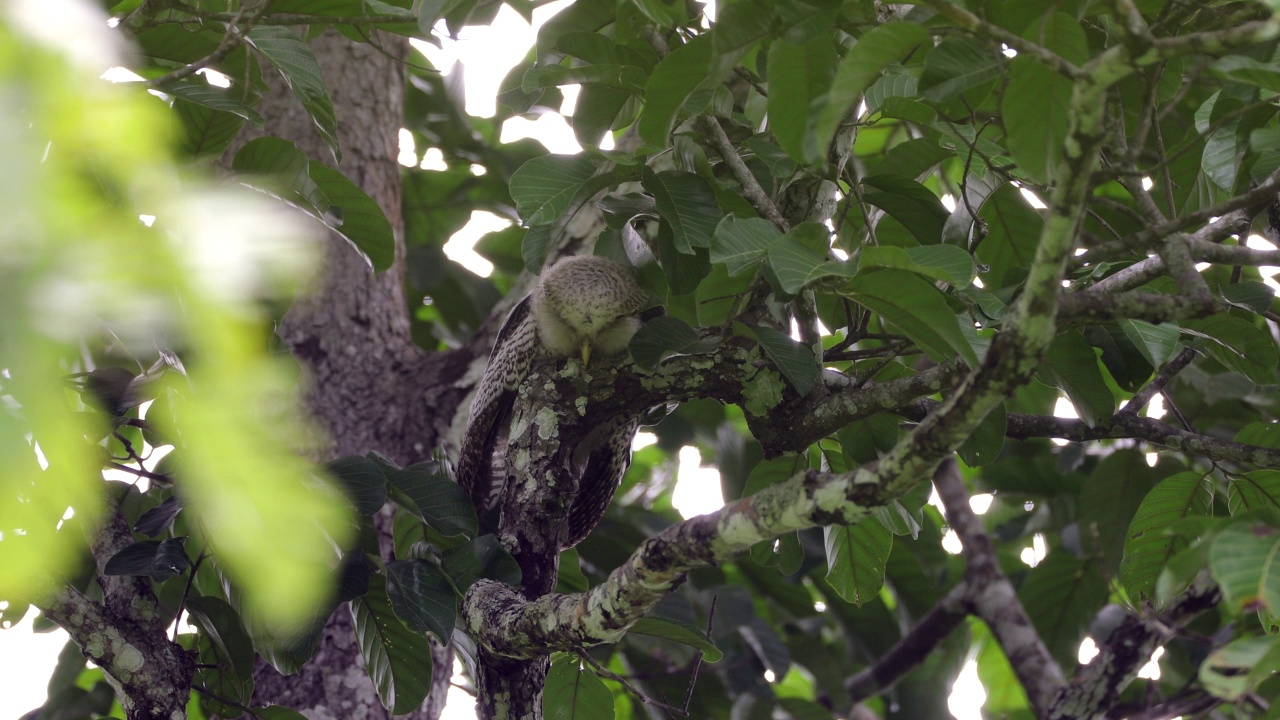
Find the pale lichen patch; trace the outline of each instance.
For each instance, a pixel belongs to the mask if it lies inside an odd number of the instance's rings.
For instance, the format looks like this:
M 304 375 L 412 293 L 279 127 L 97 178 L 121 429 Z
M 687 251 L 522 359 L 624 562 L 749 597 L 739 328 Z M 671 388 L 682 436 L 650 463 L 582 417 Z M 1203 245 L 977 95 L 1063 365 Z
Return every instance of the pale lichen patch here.
M 124 644 L 116 655 L 115 669 L 126 671 L 132 673 L 140 671 L 145 664 L 145 657 L 141 651 L 132 644 Z
M 538 427 L 537 433 L 539 438 L 544 441 L 549 439 L 558 433 L 558 419 L 554 410 L 549 407 L 544 407 L 539 410 L 534 418 L 534 422 Z

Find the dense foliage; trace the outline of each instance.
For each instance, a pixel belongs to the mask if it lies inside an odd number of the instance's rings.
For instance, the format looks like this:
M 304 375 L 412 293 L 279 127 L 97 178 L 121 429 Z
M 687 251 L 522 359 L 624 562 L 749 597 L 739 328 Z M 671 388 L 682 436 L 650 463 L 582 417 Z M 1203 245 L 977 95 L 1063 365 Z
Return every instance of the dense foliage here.
M 82 12 L 94 38 L 132 50 L 77 60 L 32 30 L 72 20 L 0 14 L 0 87 L 18 110 L 0 119 L 0 154 L 14 159 L 1 183 L 0 340 L 0 619 L 11 623 L 34 607 L 71 633 L 42 718 L 101 718 L 118 702 L 129 717 L 298 717 L 254 695 L 255 661 L 287 674 L 306 669 L 332 611 L 350 609 L 361 656 L 383 706 L 396 714 L 414 711 L 433 689 L 431 638 L 456 641 L 488 717 L 619 718 L 675 711 L 702 718 L 945 717 L 948 693 L 965 660 L 975 659 L 990 717 L 1187 717 L 1216 708 L 1221 717 L 1275 717 L 1280 663 L 1280 453 L 1275 246 L 1280 223 L 1280 26 L 1274 2 L 938 0 L 887 6 L 867 0 L 736 0 L 714 9 L 678 0 L 577 1 L 543 24 L 527 60 L 508 75 L 495 119 L 467 116 L 457 87 L 402 42 L 490 22 L 502 4 L 488 0 L 126 1 Z M 487 536 L 448 471 L 463 423 L 411 452 L 371 446 L 317 468 L 300 460 L 322 445 L 286 408 L 319 353 L 290 345 L 298 364 L 285 363 L 271 334 L 306 266 L 303 218 L 332 230 L 377 273 L 392 273 L 415 352 L 472 368 L 444 384 L 470 389 L 501 316 L 550 258 L 591 251 L 633 266 L 667 312 L 642 326 L 621 366 L 546 365 L 521 393 L 508 455 L 533 499 Z M 406 83 L 368 91 L 403 97 L 403 124 L 419 149 L 439 149 L 447 170 L 402 169 L 400 215 L 390 217 L 339 140 L 339 112 L 309 41 L 333 31 L 401 61 Z M 603 416 L 645 411 L 658 442 L 639 450 L 611 509 L 589 539 L 558 557 L 542 548 L 573 461 L 559 450 Z M 720 474 L 725 510 L 683 523 L 670 504 L 677 450 L 691 444 Z M 536 142 L 498 143 L 503 119 L 558 111 L 567 86 L 581 86 L 570 122 L 583 153 L 549 156 Z M 519 221 L 476 245 L 496 271 L 483 279 L 445 257 L 442 246 L 479 209 Z M 282 79 L 323 141 L 324 154 L 260 131 Z M 111 87 L 95 75 L 111 63 L 133 69 L 145 82 Z M 465 398 L 423 401 L 438 418 L 466 417 Z M 503 682 L 539 678 L 527 696 L 502 696 Z M 167 636 L 169 624 L 185 610 L 196 630 Z M 1159 679 L 1134 680 L 1158 649 Z M 373 366 L 387 361 L 377 348 L 350 347 Z M 1087 666 L 1076 659 L 1087 637 L 1099 651 Z M 541 2 L 507 2 L 527 17 Z

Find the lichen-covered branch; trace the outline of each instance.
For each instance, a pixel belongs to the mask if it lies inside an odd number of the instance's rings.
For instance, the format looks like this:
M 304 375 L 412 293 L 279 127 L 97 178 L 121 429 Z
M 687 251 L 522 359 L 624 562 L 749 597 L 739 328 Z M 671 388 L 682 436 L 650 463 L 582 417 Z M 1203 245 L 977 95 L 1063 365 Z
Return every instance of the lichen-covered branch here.
M 1148 617 L 1130 614 L 1105 638 L 1096 639 L 1101 652 L 1067 685 L 1063 686 L 1045 717 L 1051 720 L 1068 720 L 1100 719 L 1107 716 L 1107 711 L 1114 706 L 1120 693 L 1150 659 L 1155 649 L 1172 637 L 1176 629 L 1198 614 L 1216 605 L 1221 597 L 1215 584 L 1200 582 L 1182 596 L 1175 606 L 1158 616 Z
M 130 720 L 169 720 L 184 717 L 194 671 L 194 657 L 147 625 L 117 614 L 68 585 L 59 589 L 49 599 L 35 603 L 48 618 L 66 630 L 85 656 L 101 668 L 117 691 L 117 697 Z

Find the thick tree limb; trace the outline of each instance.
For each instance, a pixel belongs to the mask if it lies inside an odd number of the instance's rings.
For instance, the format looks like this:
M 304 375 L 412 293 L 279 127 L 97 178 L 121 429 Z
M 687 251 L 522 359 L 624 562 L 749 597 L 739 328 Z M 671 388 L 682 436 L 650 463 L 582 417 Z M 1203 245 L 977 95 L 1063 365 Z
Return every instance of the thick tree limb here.
M 962 541 L 969 590 L 968 598 L 975 614 L 986 621 L 1009 660 L 1037 715 L 1043 715 L 1065 682 L 1061 670 L 1050 654 L 1022 605 L 1013 586 L 1001 570 L 994 546 L 980 520 L 970 507 L 968 495 L 956 461 L 951 457 L 942 463 L 934 477 L 934 485 L 945 508 L 948 521 Z
M 122 615 L 90 599 L 67 584 L 45 601 L 36 603 L 46 617 L 65 629 L 87 658 L 103 669 L 128 717 L 132 720 L 171 720 L 176 717 L 186 717 L 185 709 L 190 695 L 191 683 L 195 668 L 194 656 L 168 640 L 163 631 L 156 632 L 149 616 L 140 621 L 130 615 Z

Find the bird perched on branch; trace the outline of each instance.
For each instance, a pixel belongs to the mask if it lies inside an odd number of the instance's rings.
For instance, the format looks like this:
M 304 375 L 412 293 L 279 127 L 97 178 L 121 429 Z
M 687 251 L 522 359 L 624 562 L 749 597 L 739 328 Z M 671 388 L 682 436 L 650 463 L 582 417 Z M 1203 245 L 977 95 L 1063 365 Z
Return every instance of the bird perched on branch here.
M 498 504 L 509 477 L 504 463 L 505 442 L 517 389 L 536 359 L 578 357 L 585 367 L 593 357 L 612 359 L 626 351 L 628 343 L 640 325 L 639 312 L 651 298 L 628 267 L 599 256 L 566 256 L 545 271 L 533 292 L 516 305 L 500 329 L 484 375 L 474 397 L 456 472 L 457 482 L 468 492 L 482 518 Z M 563 547 L 572 547 L 588 535 L 601 518 L 630 462 L 631 444 L 641 417 L 619 416 L 582 437 L 573 451 L 573 468 L 579 475 L 578 492 L 570 506 L 568 516 L 569 532 Z

